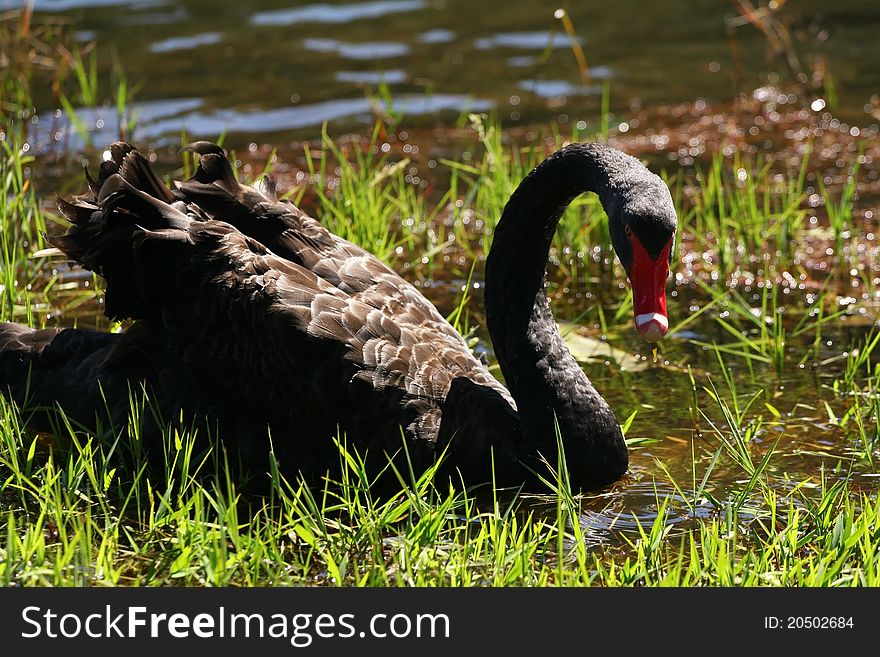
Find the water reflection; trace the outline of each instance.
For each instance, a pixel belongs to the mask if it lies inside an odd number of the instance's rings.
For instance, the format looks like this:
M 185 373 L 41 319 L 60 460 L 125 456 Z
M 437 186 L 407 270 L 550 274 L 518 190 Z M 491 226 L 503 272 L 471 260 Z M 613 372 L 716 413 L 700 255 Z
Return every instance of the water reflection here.
M 303 41 L 303 48 L 319 52 L 333 52 L 345 58 L 356 60 L 367 60 L 400 57 L 409 53 L 409 48 L 406 44 L 394 42 L 379 42 L 349 43 L 332 39 L 318 39 L 308 38 Z
M 109 7 L 127 5 L 132 9 L 136 10 L 142 8 L 165 4 L 165 0 L 137 0 L 133 2 L 130 0 L 33 0 L 34 8 L 39 11 L 52 12 L 68 11 L 72 9 Z
M 574 84 L 564 80 L 526 80 L 519 83 L 519 87 L 524 90 L 529 91 L 543 97 L 548 98 L 563 96 L 575 96 L 601 93 L 601 87 L 597 85 L 589 85 L 587 86 Z
M 449 43 L 455 39 L 455 33 L 449 30 L 443 29 L 434 29 L 423 32 L 417 36 L 418 41 L 429 44 Z
M 194 48 L 204 45 L 214 44 L 220 42 L 222 38 L 222 34 L 218 32 L 210 32 L 193 35 L 189 37 L 173 37 L 151 44 L 150 51 L 156 53 L 163 53 Z
M 488 111 L 494 107 L 493 101 L 456 94 L 411 95 L 392 96 L 390 108 L 381 101 L 361 97 L 298 105 L 268 110 L 252 109 L 228 109 L 197 111 L 204 104 L 201 99 L 191 98 L 133 103 L 130 114 L 136 119 L 135 138 L 139 140 L 151 139 L 161 144 L 176 143 L 182 130 L 193 136 L 215 137 L 228 132 L 255 135 L 295 129 L 346 119 L 363 124 L 370 123 L 375 113 L 393 110 L 410 116 L 467 111 Z M 86 147 L 83 135 L 73 129 L 67 117 L 59 111 L 55 115 L 37 116 L 30 129 L 31 150 L 35 153 L 46 153 L 58 148 L 76 151 Z M 119 135 L 119 117 L 114 106 L 76 108 L 77 119 L 86 127 L 90 143 L 102 145 L 115 141 Z M 386 73 L 350 72 L 337 74 L 344 81 L 352 83 L 377 83 L 383 74 L 396 81 L 404 73 L 392 70 Z
M 524 67 L 537 65 L 539 61 L 537 56 L 528 55 L 524 56 L 516 56 L 507 58 L 506 62 L 511 66 L 516 67 Z
M 127 13 L 119 18 L 119 24 L 145 26 L 164 26 L 181 23 L 189 19 L 191 14 L 183 7 L 179 6 L 175 6 L 167 9 L 161 8 L 155 11 L 147 11 Z M 135 9 L 140 9 L 144 7 L 138 7 Z M 144 5 L 145 8 L 151 5 Z
M 423 0 L 375 0 L 377 1 L 338 5 L 324 4 L 315 4 L 302 7 L 259 12 L 252 15 L 251 22 L 256 25 L 290 25 L 298 23 L 317 23 L 340 24 L 363 19 L 375 18 L 394 13 L 407 12 L 422 8 L 426 5 Z
M 335 77 L 338 81 L 359 84 L 377 85 L 381 83 L 392 84 L 401 83 L 407 79 L 407 75 L 405 71 L 397 69 L 383 71 L 340 71 L 335 74 Z
M 31 149 L 36 153 L 47 152 L 59 148 L 74 151 L 83 149 L 86 145 L 83 135 L 72 127 L 67 116 L 59 110 L 52 114 L 36 116 L 30 128 Z M 151 125 L 169 125 L 182 116 L 199 108 L 203 103 L 202 99 L 196 98 L 174 99 L 136 102 L 130 106 L 130 114 L 138 123 L 137 136 L 155 137 L 160 135 L 149 129 Z M 78 119 L 87 131 L 89 140 L 94 144 L 105 145 L 118 139 L 120 118 L 115 107 L 107 106 L 82 107 L 75 110 Z
M 579 520 L 587 544 L 606 543 L 617 534 L 635 534 L 637 538 L 641 530 L 648 532 L 659 518 L 664 525 L 675 525 L 692 521 L 696 517 L 709 517 L 716 512 L 710 505 L 700 505 L 691 510 L 690 503 L 679 495 L 671 485 L 660 482 L 638 482 L 628 484 L 625 490 L 618 494 L 610 494 L 585 498 Z
M 489 37 L 477 39 L 474 43 L 476 48 L 483 50 L 499 47 L 541 50 L 548 48 L 570 48 L 574 43 L 583 44 L 583 38 L 572 39 L 566 33 L 537 32 L 501 33 Z
M 171 131 L 184 129 L 194 134 L 221 134 L 225 132 L 237 132 L 255 134 L 292 129 L 315 125 L 344 118 L 358 119 L 364 123 L 371 121 L 373 111 L 385 108 L 380 102 L 361 98 L 328 101 L 320 103 L 267 110 L 245 110 L 225 109 L 202 113 L 197 112 L 140 126 L 137 133 L 143 137 L 158 137 Z M 492 108 L 492 103 L 486 100 L 470 98 L 463 95 L 436 94 L 427 96 L 396 96 L 392 100 L 394 110 L 410 115 L 432 114 L 445 111 L 458 111 L 468 106 L 474 111 L 485 111 Z

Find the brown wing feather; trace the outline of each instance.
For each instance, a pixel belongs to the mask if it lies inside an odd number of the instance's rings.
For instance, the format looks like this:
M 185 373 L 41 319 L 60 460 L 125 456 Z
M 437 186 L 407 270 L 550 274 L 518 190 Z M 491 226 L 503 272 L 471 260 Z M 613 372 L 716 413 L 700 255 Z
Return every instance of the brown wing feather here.
M 376 389 L 399 387 L 410 396 L 427 398 L 438 404 L 444 399 L 453 378 L 463 376 L 495 389 L 513 406 L 513 401 L 506 390 L 471 353 L 463 339 L 420 292 L 372 254 L 332 233 L 292 204 L 275 200 L 274 196 L 241 184 L 235 179 L 225 158 L 215 151 L 202 157 L 199 169 L 192 180 L 177 184 L 178 195 L 188 203 L 196 203 L 209 213 L 217 207 L 215 218 L 227 221 L 260 240 L 271 251 L 315 276 L 311 288 L 302 277 L 293 285 L 289 274 L 275 280 L 280 303 L 301 307 L 311 296 L 309 325 L 304 329 L 311 335 L 346 343 L 348 360 L 363 369 Z M 340 296 L 317 284 L 318 278 L 348 296 Z M 262 231 L 253 227 L 261 223 L 274 225 L 274 234 L 264 226 Z M 228 213 L 221 217 L 219 209 Z

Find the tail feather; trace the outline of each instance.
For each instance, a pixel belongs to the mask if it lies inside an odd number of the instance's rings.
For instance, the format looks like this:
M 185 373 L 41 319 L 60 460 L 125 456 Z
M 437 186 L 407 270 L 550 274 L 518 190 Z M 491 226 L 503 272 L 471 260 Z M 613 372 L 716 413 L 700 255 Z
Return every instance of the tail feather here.
M 92 178 L 87 165 L 83 168 L 89 189 L 92 194 L 95 199 L 100 191 L 100 183 L 96 181 Z
M 148 161 L 129 144 L 124 144 L 128 149 L 120 149 L 124 154 L 118 160 L 114 159 L 118 166 L 118 174 L 127 182 L 142 192 L 167 204 L 172 204 L 175 200 L 173 193 L 161 180 L 150 165 Z
M 333 245 L 320 225 L 302 215 L 293 205 L 277 202 L 274 191 L 274 181 L 268 179 L 259 189 L 238 183 L 224 149 L 209 142 L 196 142 L 188 148 L 201 157 L 193 178 L 176 184 L 173 191 L 165 185 L 144 156 L 127 142 L 116 142 L 109 147 L 109 159 L 102 162 L 96 181 L 86 173 L 90 193 L 67 200 L 59 199 L 58 208 L 71 223 L 64 235 L 48 236 L 47 240 L 74 261 L 106 279 L 105 313 L 113 320 L 159 317 L 168 301 L 168 290 L 176 288 L 173 268 L 187 265 L 185 252 L 179 249 L 193 246 L 196 231 L 206 236 L 211 232 L 196 228 L 213 219 L 230 224 L 242 234 L 254 239 L 281 257 L 300 263 L 309 254 L 319 255 L 333 250 Z
M 195 203 L 211 215 L 229 222 L 241 229 L 256 220 L 255 214 L 259 214 L 258 205 L 277 202 L 272 181 L 260 189 L 241 184 L 237 179 L 225 151 L 219 146 L 210 142 L 198 141 L 185 148 L 200 155 L 199 162 L 196 173 L 187 181 L 175 181 L 175 197 L 188 203 Z
M 165 242 L 191 243 L 185 232 L 194 220 L 171 203 L 177 203 L 174 196 L 155 173 L 147 160 L 129 144 L 119 141 L 110 147 L 111 158 L 102 163 L 97 181 L 87 178 L 91 194 L 68 201 L 59 198 L 58 208 L 71 223 L 65 235 L 47 236 L 49 242 L 82 266 L 103 276 L 106 280 L 105 313 L 112 319 L 144 319 L 162 311 L 154 303 L 160 286 L 164 283 L 161 267 L 173 265 L 160 257 L 156 263 L 149 263 L 149 277 L 142 271 L 144 258 L 138 258 L 138 251 L 154 238 Z
M 200 157 L 197 169 L 190 181 L 208 185 L 214 184 L 228 193 L 235 196 L 240 194 L 242 187 L 235 176 L 234 172 L 224 149 L 218 145 L 208 141 L 199 141 L 188 145 L 185 149 L 197 153 Z
M 230 224 L 242 233 L 256 240 L 277 255 L 301 265 L 310 266 L 323 257 L 344 258 L 364 253 L 355 247 L 351 249 L 291 203 L 278 201 L 275 178 L 263 176 L 253 187 L 239 183 L 224 150 L 215 144 L 202 141 L 190 145 L 187 149 L 201 155 L 196 173 L 188 181 L 174 181 L 174 194 L 178 201 L 193 209 L 198 209 L 203 220 L 214 218 Z

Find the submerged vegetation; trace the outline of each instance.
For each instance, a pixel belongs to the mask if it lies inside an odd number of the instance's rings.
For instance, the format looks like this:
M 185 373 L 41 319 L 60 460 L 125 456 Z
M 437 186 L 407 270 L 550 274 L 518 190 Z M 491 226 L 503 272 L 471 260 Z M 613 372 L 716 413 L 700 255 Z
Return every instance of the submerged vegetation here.
M 196 453 L 191 434 L 167 435 L 164 468 L 140 459 L 122 466 L 113 434 L 93 435 L 64 424 L 51 436 L 31 434 L 20 411 L 0 401 L 0 581 L 4 585 L 686 585 L 877 586 L 880 582 L 880 427 L 880 328 L 880 257 L 870 198 L 859 183 L 876 167 L 876 145 L 860 142 L 833 177 L 817 169 L 809 145 L 790 157 L 768 159 L 723 148 L 689 168 L 654 160 L 672 188 L 681 226 L 670 296 L 670 330 L 659 355 L 644 355 L 630 324 L 631 300 L 624 293 L 624 275 L 612 258 L 603 210 L 595 196 L 581 197 L 566 211 L 554 241 L 549 289 L 557 316 L 570 325 L 573 350 L 623 422 L 632 456 L 628 478 L 601 492 L 573 496 L 561 462 L 542 496 L 485 488 L 465 491 L 438 485 L 428 473 L 397 472 L 401 490 L 378 497 L 372 492 L 359 456 L 338 437 L 342 477 L 316 490 L 285 479 L 273 468 L 262 481 L 237 482 L 225 474 L 223 452 Z M 468 152 L 425 155 L 398 115 L 388 113 L 365 138 L 332 139 L 327 133 L 300 153 L 239 153 L 239 175 L 250 180 L 271 171 L 290 197 L 336 233 L 373 251 L 420 286 L 481 354 L 492 357 L 482 325 L 481 271 L 495 223 L 516 183 L 552 149 L 569 140 L 612 139 L 601 118 L 596 133 L 551 131 L 520 142 L 485 115 L 463 116 Z M 72 107 L 98 102 L 94 55 L 64 41 L 65 30 L 25 25 L 23 15 L 4 33 L 4 49 L 41 55 L 27 66 L 2 68 L 3 107 L 0 215 L 2 242 L 0 319 L 42 325 L 102 325 L 100 280 L 41 254 L 44 233 L 60 230 L 50 195 L 84 183 L 37 177 L 51 159 L 29 148 L 27 126 L 33 112 L 28 88 L 43 59 L 67 63 L 50 71 L 57 100 L 73 130 L 88 134 Z M 120 73 L 111 92 L 123 135 L 137 130 L 126 109 L 130 93 Z M 185 175 L 193 163 L 157 147 L 154 154 L 167 171 Z

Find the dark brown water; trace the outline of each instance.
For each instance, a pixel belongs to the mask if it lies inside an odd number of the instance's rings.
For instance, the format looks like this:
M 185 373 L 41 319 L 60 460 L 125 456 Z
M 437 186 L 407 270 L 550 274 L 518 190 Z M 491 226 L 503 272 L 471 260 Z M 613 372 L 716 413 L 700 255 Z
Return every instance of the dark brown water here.
M 324 121 L 333 132 L 364 129 L 378 100 L 367 99 L 383 80 L 394 109 L 407 115 L 409 124 L 450 124 L 466 111 L 494 111 L 506 126 L 597 123 L 602 85 L 608 82 L 615 121 L 622 121 L 638 107 L 702 98 L 724 102 L 769 81 L 790 81 L 789 67 L 773 54 L 764 35 L 740 16 L 733 1 L 705 0 L 653 3 L 631 0 L 605 3 L 492 0 L 285 0 L 222 2 L 207 0 L 36 0 L 36 11 L 68 17 L 82 42 L 94 40 L 99 45 L 102 84 L 110 79 L 111 52 L 116 55 L 135 93 L 136 139 L 178 141 L 181 129 L 206 138 L 228 133 L 231 144 L 317 136 Z M 871 97 L 880 90 L 880 5 L 874 0 L 821 1 L 786 2 L 777 16 L 790 35 L 795 55 L 807 78 L 825 70 L 826 89 L 819 91 L 842 119 L 860 125 L 870 121 Z M 97 146 L 116 137 L 116 114 L 108 107 L 81 112 Z M 49 144 L 57 138 L 76 148 L 79 140 L 42 115 L 42 139 Z M 567 35 L 553 11 L 566 6 L 576 35 Z M 575 41 L 582 47 L 590 73 L 583 78 L 571 46 Z M 0 7 L 21 6 L 20 1 L 0 0 Z M 113 97 L 108 82 L 102 95 Z

